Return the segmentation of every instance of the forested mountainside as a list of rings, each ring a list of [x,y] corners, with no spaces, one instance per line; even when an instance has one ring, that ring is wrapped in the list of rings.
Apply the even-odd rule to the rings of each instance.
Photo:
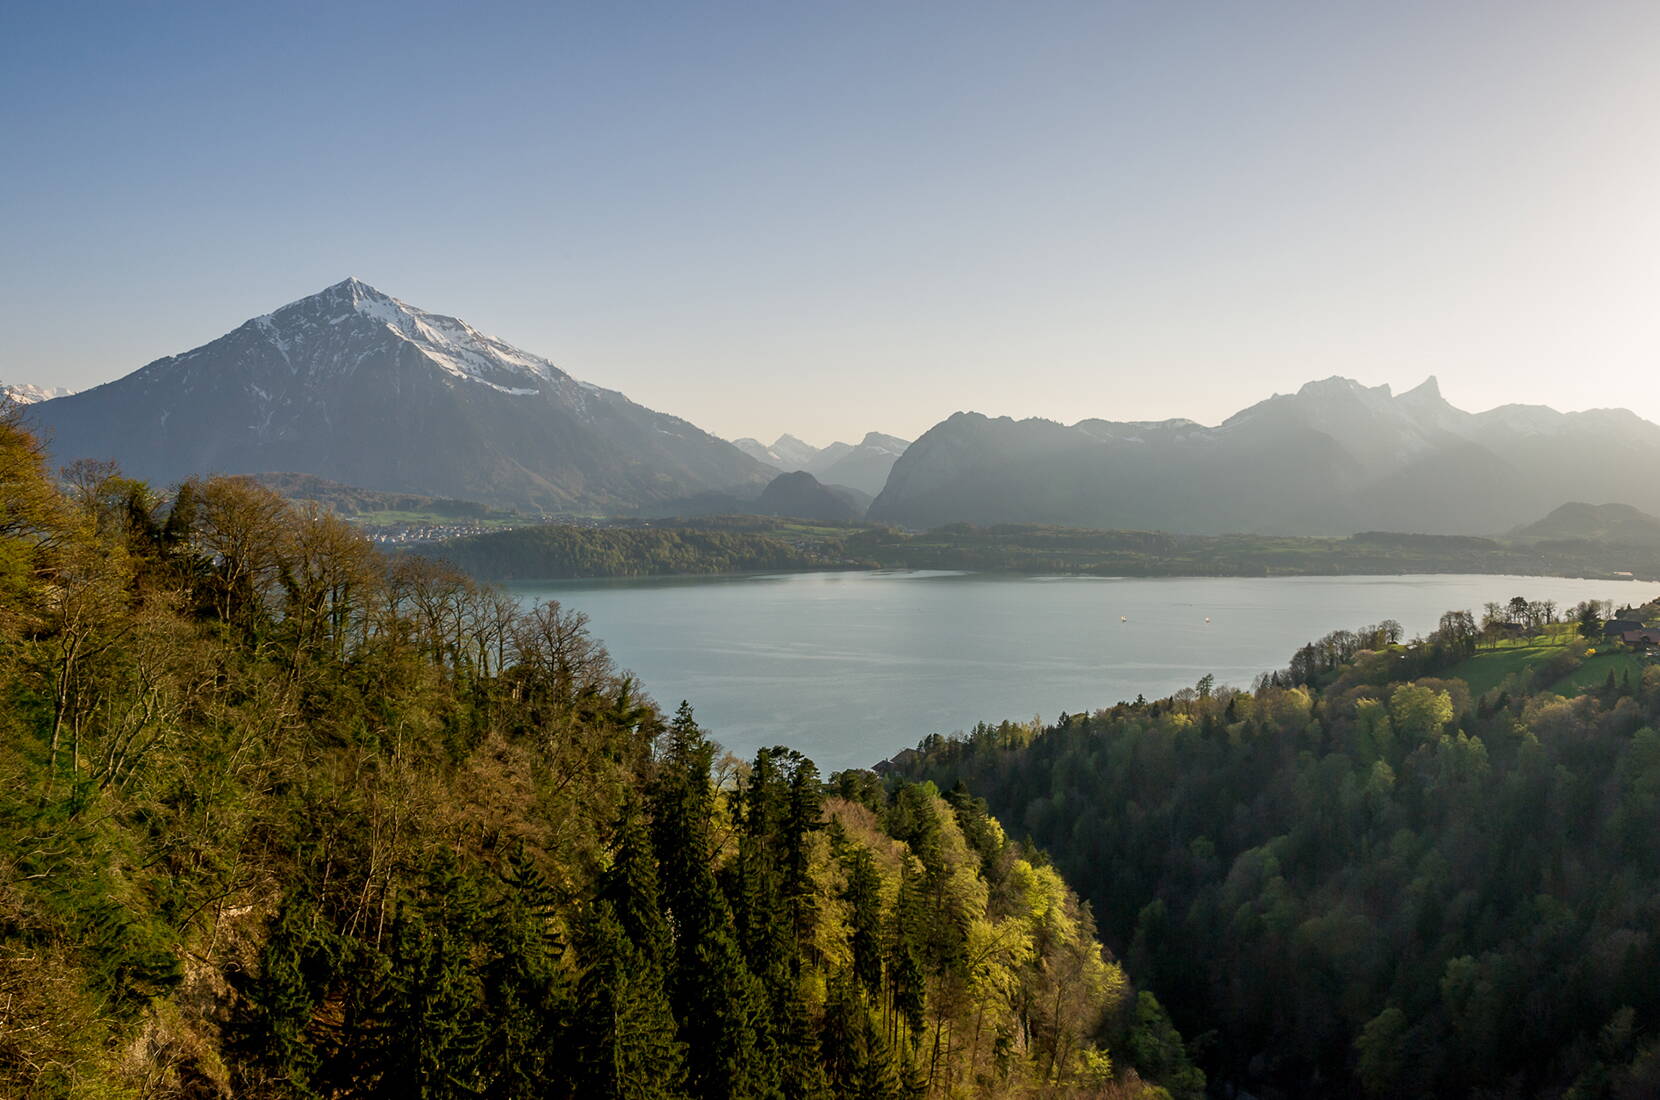
[[[1091,914],[1039,855],[1011,842],[978,801],[922,783],[884,787],[867,771],[821,780],[811,762],[784,748],[744,763],[722,758],[686,706],[666,718],[570,612],[550,603],[528,608],[421,558],[387,559],[330,513],[297,509],[248,479],[188,481],[168,499],[104,466],[77,466],[60,490],[13,412],[0,421],[0,801],[0,1091],[6,1097],[650,1097],[1197,1097],[1203,1081],[1152,993],[1136,993],[1096,942]]]
[[[1243,692],[1202,683],[1171,698],[1065,717],[1045,728],[1007,723],[953,739],[933,738],[885,768],[893,776],[965,785],[1018,833],[1042,845],[1095,908],[1106,944],[1123,953],[1133,979],[1154,984],[1219,1087],[1237,1086],[1258,1097],[1495,1097],[1630,1098],[1660,1096],[1660,668],[1598,630],[1598,608],[1580,608],[1576,626],[1549,626],[1551,608],[1519,599],[1485,614],[1450,613],[1430,639],[1402,646],[1392,626],[1335,634],[1300,651],[1290,668]]]

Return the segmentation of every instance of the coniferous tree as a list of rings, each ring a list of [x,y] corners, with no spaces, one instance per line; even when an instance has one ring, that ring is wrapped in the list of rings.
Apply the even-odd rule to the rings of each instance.
[[[477,1095],[481,1085],[482,995],[478,977],[471,966],[470,945],[478,935],[483,906],[474,882],[452,868],[440,866],[429,877],[432,890],[425,902],[402,905],[394,922],[386,991],[378,1012],[374,1052],[380,1073],[375,1095],[431,1100]]]
[[[734,930],[731,912],[711,870],[713,795],[709,774],[714,751],[684,702],[669,727],[667,748],[652,790],[653,838],[674,944],[669,986],[674,1015],[687,1050],[688,1091],[700,1100],[734,1100],[777,1095],[777,1066],[765,1056],[765,993],[746,964]]]
[[[831,1095],[859,1100],[898,1100],[904,1093],[897,1065],[854,976],[839,972],[830,981],[820,1032],[820,1045],[828,1089]]]
[[[617,833],[612,864],[600,882],[599,896],[610,903],[625,934],[644,958],[661,968],[666,965],[672,944],[669,924],[664,916],[655,855],[650,834],[637,806],[631,801],[625,804]]]
[[[234,1044],[248,1055],[250,1067],[258,1067],[261,1076],[287,1094],[301,1098],[318,1095],[314,1087],[321,1061],[309,1032],[333,964],[327,937],[319,930],[317,912],[298,896],[290,896],[279,907],[260,955],[257,975],[247,983],[246,998],[249,1010],[235,1029]]]
[[[521,850],[511,859],[502,877],[501,896],[491,908],[483,932],[487,959],[481,973],[485,1031],[481,1055],[485,1094],[507,1100],[522,1100],[555,1095],[554,1085],[561,1072],[565,1043],[565,1019],[573,1011],[559,965],[564,948],[550,925],[557,904],[553,891]]]
[[[578,946],[584,970],[577,986],[578,1004],[573,1034],[575,1095],[599,1100],[677,1100],[685,1095],[685,1045],[676,1036],[676,1027],[657,965],[631,941],[609,900],[601,898],[586,919]]]
[[[847,873],[845,897],[850,907],[850,945],[853,958],[853,973],[867,997],[876,998],[881,992],[883,973],[883,948],[881,898],[881,882],[874,858],[868,849],[855,845],[844,857]]]

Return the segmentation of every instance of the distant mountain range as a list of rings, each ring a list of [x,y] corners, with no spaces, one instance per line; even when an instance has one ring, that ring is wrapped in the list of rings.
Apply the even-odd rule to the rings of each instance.
[[[1334,376],[1253,405],[1212,428],[1187,420],[1143,422],[1016,420],[959,412],[928,431],[899,457],[868,518],[920,528],[950,523],[1047,523],[1111,529],[1150,529],[1191,533],[1347,534],[1361,529],[1457,534],[1490,534],[1514,529],[1567,501],[1592,495],[1660,512],[1660,427],[1619,408],[1564,414],[1542,406],[1509,405],[1474,415],[1448,404],[1433,378],[1403,395]]]
[[[161,485],[207,473],[311,475],[346,487],[469,501],[524,511],[686,516],[736,510],[837,518],[865,511],[871,521],[924,529],[951,523],[1020,523],[1195,533],[1347,534],[1365,529],[1487,535],[1514,530],[1570,500],[1601,499],[1660,514],[1660,427],[1619,408],[1565,414],[1540,406],[1509,405],[1473,415],[1447,403],[1433,378],[1403,395],[1336,376],[1257,403],[1212,428],[1183,419],[1152,422],[1014,420],[958,412],[912,443],[878,432],[818,449],[792,436],[727,443],[677,417],[653,411],[447,316],[428,313],[351,278],[244,324],[210,344],[154,362],[114,382],[72,395],[23,384],[4,387],[43,435],[55,461],[114,458],[129,473]],[[784,483],[760,500],[779,474],[800,470],[815,481]]]
[[[852,522],[862,519],[872,500],[870,495],[844,485],[825,485],[804,470],[777,474],[760,492],[746,491],[705,492],[644,507],[639,511],[643,516],[689,519],[713,516],[756,515],[779,516],[834,522]]]
[[[907,440],[877,432],[868,432],[858,444],[835,442],[820,450],[788,434],[782,435],[770,446],[748,437],[733,441],[734,445],[759,461],[780,471],[804,470],[825,484],[846,486],[874,496],[882,491],[893,465],[909,446]]]
[[[70,395],[75,391],[61,387],[50,388],[26,383],[12,383],[8,384],[0,384],[0,390],[18,404],[27,405]]]
[[[162,484],[203,473],[302,473],[353,486],[556,511],[622,512],[700,492],[734,490],[758,493],[775,471],[684,420],[643,407],[620,393],[579,381],[547,360],[481,333],[457,318],[425,312],[351,278],[247,323],[195,350],[160,359],[113,383],[30,406],[28,417],[45,435],[54,460],[116,459],[129,474]]]

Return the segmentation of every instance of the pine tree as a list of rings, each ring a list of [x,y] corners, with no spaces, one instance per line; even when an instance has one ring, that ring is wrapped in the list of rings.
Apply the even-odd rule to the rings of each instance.
[[[577,991],[578,1001],[573,1039],[575,1051],[574,1094],[599,1100],[674,1100],[685,1095],[685,1046],[676,1036],[676,1027],[657,964],[631,942],[610,901],[601,898],[587,917],[578,945],[583,968]]]
[[[657,866],[650,835],[637,807],[631,801],[625,805],[616,836],[613,860],[600,885],[599,896],[610,903],[625,934],[643,958],[660,967],[666,966],[672,945],[669,925],[663,913]]]
[[[376,1050],[381,1075],[376,1095],[431,1100],[477,1095],[481,1084],[482,994],[479,980],[471,965],[470,946],[478,936],[483,906],[474,881],[442,864],[428,875],[428,897],[412,905],[402,905],[394,922],[388,981],[384,1000],[379,1009]]]
[[[784,869],[780,866],[787,792],[774,761],[777,750],[762,749],[758,754],[737,798],[738,832],[738,854],[727,874],[727,891],[739,944],[749,969],[760,979],[776,1018],[792,990],[797,972],[796,941],[785,900]]]
[[[301,1098],[317,1095],[314,1085],[322,1060],[308,1032],[334,960],[328,936],[320,929],[316,911],[300,897],[291,895],[280,905],[260,955],[258,976],[247,984],[247,1016],[238,1024],[235,1046],[244,1051],[269,1079],[280,1082],[287,1093]]]
[[[731,912],[711,870],[713,795],[709,774],[714,751],[684,702],[671,723],[659,773],[651,788],[652,832],[664,902],[674,939],[668,985],[673,1013],[687,1049],[688,1091],[700,1100],[733,1100],[777,1096],[777,1063],[766,1058],[764,993],[745,961],[734,930]]]
[[[908,1094],[903,1085],[900,1063],[883,1034],[853,975],[842,971],[831,978],[820,1031],[820,1047],[830,1095],[851,1100],[900,1100]]]
[[[850,907],[850,943],[853,959],[853,973],[866,995],[873,998],[880,994],[882,983],[882,940],[881,879],[873,856],[869,850],[861,846],[852,848],[844,858],[847,874],[847,882],[844,896]]]
[[[811,836],[824,828],[824,791],[817,768],[812,761],[798,753],[791,752],[792,764],[789,779],[788,806],[784,822],[785,842],[785,895],[793,928],[798,961],[807,945],[814,943],[818,916],[817,887],[811,875]]]
[[[521,850],[510,861],[502,879],[500,897],[491,908],[484,930],[484,944],[488,957],[481,974],[484,1003],[487,1007],[481,1058],[486,1094],[506,1100],[523,1100],[555,1094],[549,1089],[563,1059],[559,1057],[564,1019],[571,1009],[558,965],[564,948],[550,926],[557,899],[546,881]]]

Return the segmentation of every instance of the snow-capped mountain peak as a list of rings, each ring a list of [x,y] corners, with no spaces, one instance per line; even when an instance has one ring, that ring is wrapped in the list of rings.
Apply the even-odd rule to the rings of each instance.
[[[154,360],[131,374],[84,393],[30,407],[29,419],[50,441],[55,460],[115,458],[128,472],[161,485],[206,473],[293,472],[373,489],[503,503],[536,509],[626,512],[665,500],[764,485],[765,467],[685,420],[638,405],[619,392],[576,380],[545,359],[487,335],[453,316],[427,312],[353,278],[254,318],[192,350]]]
[[[0,391],[11,398],[13,402],[23,405],[33,404],[69,395],[76,391],[61,387],[46,387],[25,383],[0,383]]]
[[[341,330],[365,323],[410,345],[424,357],[458,380],[480,383],[501,392],[516,395],[535,395],[544,383],[570,383],[570,377],[547,360],[484,334],[458,318],[424,311],[352,277],[250,321],[287,355],[297,347],[307,347],[319,341],[339,341]]]

